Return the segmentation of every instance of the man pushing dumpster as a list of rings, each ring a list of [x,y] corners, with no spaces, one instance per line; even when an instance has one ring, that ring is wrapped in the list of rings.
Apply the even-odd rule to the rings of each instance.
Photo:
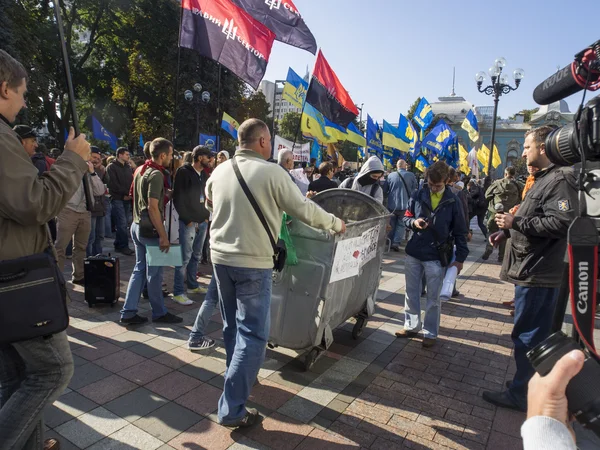
[[[264,359],[269,332],[272,274],[279,232],[284,211],[313,227],[338,233],[345,233],[345,223],[303,196],[287,173],[278,166],[267,161],[271,154],[271,136],[267,124],[257,119],[250,119],[242,123],[238,131],[239,148],[232,159],[219,165],[207,182],[206,192],[207,206],[213,213],[210,235],[211,255],[218,286],[223,324],[223,336],[227,357],[224,390],[219,402],[218,417],[221,424],[228,427],[248,427],[256,423],[259,417],[258,411],[245,405]]]

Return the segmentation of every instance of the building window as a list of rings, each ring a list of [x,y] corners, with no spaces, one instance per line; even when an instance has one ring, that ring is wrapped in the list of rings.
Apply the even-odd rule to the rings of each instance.
[[[521,145],[516,139],[512,139],[507,145],[507,157],[506,166],[509,167],[514,165],[515,161],[519,159],[521,152]]]

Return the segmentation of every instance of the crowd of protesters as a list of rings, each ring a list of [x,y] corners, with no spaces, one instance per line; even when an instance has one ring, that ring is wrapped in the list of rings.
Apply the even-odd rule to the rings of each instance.
[[[3,182],[11,182],[11,194],[0,197],[0,261],[41,253],[47,248],[47,229],[53,230],[52,241],[59,270],[64,268],[68,247],[72,247],[72,284],[84,285],[83,258],[105,252],[104,240],[114,233],[113,250],[136,259],[119,322],[128,327],[146,323],[149,319],[138,314],[138,305],[143,294],[149,298],[153,322],[175,324],[184,320],[166,309],[162,267],[147,265],[147,246],[155,246],[168,253],[174,240],[168,231],[176,228],[183,264],[175,269],[172,301],[186,306],[193,303],[187,294],[206,294],[189,337],[188,350],[200,352],[216,344],[203,333],[215,307],[220,304],[227,369],[218,409],[218,421],[229,428],[248,427],[258,422],[259,412],[245,406],[264,358],[268,338],[273,262],[272,236],[278,236],[284,211],[314,227],[344,234],[347,225],[309,199],[317,193],[339,187],[360,191],[388,208],[391,218],[388,237],[393,251],[405,251],[406,288],[403,329],[396,332],[397,338],[415,338],[421,333],[424,348],[437,345],[441,314],[440,290],[447,269],[454,266],[459,274],[469,253],[470,222],[474,217],[489,244],[483,256],[485,260],[499,246],[503,280],[515,284],[513,341],[515,345],[516,373],[504,392],[484,392],[483,399],[495,405],[524,411],[527,407],[527,385],[535,372],[524,355],[547,337],[564,270],[567,229],[578,207],[573,169],[553,166],[545,155],[544,142],[552,127],[540,127],[527,133],[523,155],[530,169],[527,183],[519,185],[511,168],[484,192],[479,181],[469,179],[439,160],[428,168],[420,185],[403,160],[388,174],[377,156],[368,157],[356,175],[327,161],[316,167],[314,162],[294,169],[293,153],[281,150],[276,165],[271,159],[271,134],[265,122],[251,118],[238,127],[239,146],[235,153],[200,147],[179,155],[170,141],[157,137],[144,148],[144,158],[132,159],[126,147],[107,158],[71,129],[63,153],[51,155],[38,144],[34,130],[24,125],[9,127],[24,106],[27,75],[22,65],[0,50],[0,153]],[[58,449],[57,440],[44,441],[43,409],[62,394],[75,370],[65,331],[50,336],[0,345],[0,442],[4,448]],[[565,383],[581,368],[581,356],[573,356],[574,363],[563,363],[545,385],[536,377],[531,385],[543,394],[530,396],[529,406],[544,416],[543,396],[550,391],[563,398]],[[207,289],[199,285],[196,274],[208,245],[214,273]],[[244,181],[259,200],[264,221],[256,213],[244,189]],[[561,435],[563,428],[529,422],[532,436],[545,425],[548,434]],[[421,296],[426,295],[425,314],[421,315]],[[562,418],[563,410],[544,415]]]

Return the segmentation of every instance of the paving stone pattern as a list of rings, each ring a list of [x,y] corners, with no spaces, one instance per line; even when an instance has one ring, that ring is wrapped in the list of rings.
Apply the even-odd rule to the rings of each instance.
[[[484,244],[483,237],[477,234],[470,244],[471,254],[457,285],[462,295],[443,304],[440,336],[434,348],[423,349],[420,338],[400,340],[393,335],[403,325],[404,294],[403,253],[385,253],[377,309],[359,340],[352,339],[353,318],[334,331],[335,342],[310,372],[304,372],[300,352],[279,348],[269,350],[248,404],[266,416],[262,423],[249,430],[232,431],[217,424],[217,401],[222,391],[226,355],[221,345],[205,353],[190,353],[184,346],[203,296],[194,296],[195,305],[182,307],[166,299],[168,308],[185,319],[181,326],[156,326],[152,324],[127,328],[116,324],[135,258],[121,256],[121,299],[118,305],[89,308],[83,300],[82,288],[71,285],[72,299],[69,307],[72,318],[68,333],[77,366],[68,390],[45,412],[49,436],[59,436],[65,449],[249,449],[301,450],[386,449],[517,449],[521,447],[519,429],[525,415],[495,408],[481,399],[482,390],[500,390],[514,372],[511,338],[512,318],[500,302],[513,299],[514,286],[498,281],[500,267],[493,256],[487,263],[479,260]],[[221,320],[217,310],[210,325],[211,336],[221,340]],[[209,284],[210,267],[201,265],[203,285]],[[140,314],[150,316],[148,301],[140,301]],[[173,269],[168,269],[165,281],[171,289]]]

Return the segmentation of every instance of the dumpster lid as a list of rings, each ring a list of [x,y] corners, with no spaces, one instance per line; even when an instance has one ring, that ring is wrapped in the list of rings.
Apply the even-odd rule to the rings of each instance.
[[[312,198],[312,200],[328,212],[345,221],[360,221],[383,216],[389,215],[388,210],[381,204],[368,195],[359,191],[348,189],[338,188],[323,191]]]

